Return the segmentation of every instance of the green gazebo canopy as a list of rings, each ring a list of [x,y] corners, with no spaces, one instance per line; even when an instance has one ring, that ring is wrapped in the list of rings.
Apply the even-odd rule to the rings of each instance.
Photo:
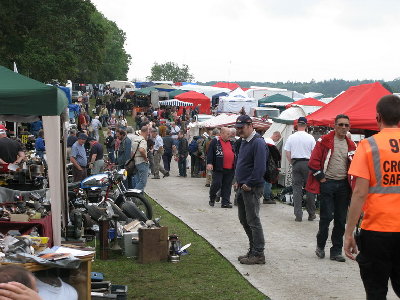
[[[280,94],[274,94],[274,95],[260,99],[258,101],[258,105],[263,104],[277,102],[286,102],[290,103],[295,101],[291,98],[287,96]]]
[[[14,72],[0,65],[0,114],[9,115],[29,115],[52,116],[60,115],[64,109],[68,104],[68,100],[64,92],[55,86],[50,86],[22,75]]]
[[[150,95],[151,93],[151,91],[159,91],[156,88],[152,87],[145,87],[147,88],[143,88],[135,91],[135,94],[142,95]]]
[[[175,97],[176,96],[187,92],[186,90],[182,90],[179,89],[169,92],[169,99],[174,99]]]

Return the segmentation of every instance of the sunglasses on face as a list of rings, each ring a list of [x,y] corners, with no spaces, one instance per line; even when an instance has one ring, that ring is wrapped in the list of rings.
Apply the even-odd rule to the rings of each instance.
[[[338,125],[336,126],[342,127],[346,127],[346,128],[350,126],[350,124],[346,123],[339,123],[335,125]]]

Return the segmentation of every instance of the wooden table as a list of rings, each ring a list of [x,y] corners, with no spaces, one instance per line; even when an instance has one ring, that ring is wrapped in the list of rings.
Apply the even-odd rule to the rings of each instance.
[[[79,300],[91,300],[91,277],[92,263],[94,254],[92,254],[84,257],[80,257],[81,263],[78,269],[68,269],[70,272],[70,276],[66,282],[73,286],[77,291]],[[1,265],[13,264],[21,266],[27,269],[32,272],[40,271],[55,268],[42,265],[34,262],[32,263],[12,263],[0,262],[0,266]]]

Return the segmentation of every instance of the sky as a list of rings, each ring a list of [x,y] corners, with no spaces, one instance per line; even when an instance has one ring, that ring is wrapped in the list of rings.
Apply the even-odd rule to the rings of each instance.
[[[187,64],[196,81],[257,81],[262,82],[326,80],[335,78],[348,80],[361,79],[391,80],[400,77],[399,61],[400,53],[398,48],[400,27],[397,16],[400,9],[400,1],[396,0],[205,0],[198,1],[178,0],[149,0],[143,1],[121,0],[92,0],[99,11],[107,18],[115,22],[127,35],[125,50],[133,57],[128,74],[128,80],[143,80],[150,75],[153,64],[171,61],[179,65]]]

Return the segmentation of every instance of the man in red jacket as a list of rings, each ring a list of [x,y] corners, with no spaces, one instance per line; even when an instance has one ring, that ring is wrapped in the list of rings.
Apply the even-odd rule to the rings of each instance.
[[[350,124],[349,117],[343,114],[336,116],[334,130],[318,140],[312,154],[308,165],[311,171],[307,181],[306,190],[315,194],[320,194],[320,213],[319,230],[317,234],[317,242],[316,255],[321,259],[325,257],[325,247],[328,236],[329,226],[332,220],[334,220],[334,226],[331,237],[333,245],[330,250],[330,259],[335,261],[344,262],[345,258],[342,255],[343,237],[345,229],[346,217],[349,204],[350,194],[351,190],[348,178],[348,169],[356,147],[353,141],[349,139],[346,135],[350,128]]]

